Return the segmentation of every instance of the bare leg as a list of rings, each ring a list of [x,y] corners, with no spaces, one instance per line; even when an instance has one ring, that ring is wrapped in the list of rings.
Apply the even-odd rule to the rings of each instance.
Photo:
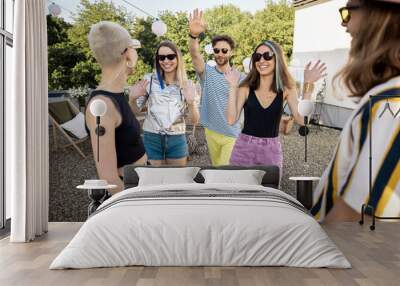
[[[187,157],[182,157],[184,158],[174,159],[167,159],[166,161],[167,165],[184,166],[186,166],[187,162]]]
[[[138,166],[142,165],[146,165],[147,162],[147,158],[148,159],[146,154],[145,153],[142,157],[135,162],[134,161],[134,165],[138,165]]]
[[[347,205],[342,198],[337,198],[337,200],[331,211],[329,212],[324,221],[324,223],[332,223],[345,222],[349,222],[358,221],[360,218],[360,214]]]
[[[166,164],[165,160],[149,160],[151,165],[154,166],[161,166]]]

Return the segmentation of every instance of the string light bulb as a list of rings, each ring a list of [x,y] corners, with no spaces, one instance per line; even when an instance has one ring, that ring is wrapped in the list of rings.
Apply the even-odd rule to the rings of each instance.
[[[48,9],[51,15],[55,17],[58,17],[61,13],[61,7],[57,4],[53,2],[48,6]]]
[[[251,69],[251,59],[250,57],[246,57],[243,61],[242,63],[245,73],[249,73]]]
[[[209,55],[213,54],[213,49],[212,44],[207,44],[204,48],[205,52]]]
[[[167,31],[167,27],[165,23],[158,19],[155,20],[157,21],[154,21],[151,28],[153,33],[159,37],[165,35]]]

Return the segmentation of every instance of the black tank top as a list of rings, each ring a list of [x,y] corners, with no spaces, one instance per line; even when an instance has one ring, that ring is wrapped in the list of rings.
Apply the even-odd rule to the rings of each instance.
[[[242,131],[244,134],[257,137],[266,137],[271,138],[279,136],[279,126],[283,111],[283,93],[279,92],[275,97],[272,103],[267,108],[263,108],[257,98],[254,90],[250,89],[248,98],[244,104],[244,127]]]
[[[117,158],[117,167],[119,168],[134,163],[145,154],[145,149],[140,135],[141,131],[140,124],[133,113],[127,99],[125,97],[124,93],[114,93],[102,90],[96,90],[91,93],[88,103],[89,101],[96,96],[101,95],[110,98],[119,112],[122,118],[122,122],[115,130],[115,143]]]

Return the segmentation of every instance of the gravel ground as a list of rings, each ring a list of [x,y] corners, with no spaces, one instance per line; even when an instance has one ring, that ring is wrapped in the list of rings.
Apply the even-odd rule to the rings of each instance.
[[[84,160],[71,146],[70,148],[54,150],[53,139],[50,135],[50,153],[49,157],[50,169],[50,198],[49,221],[85,221],[87,217],[87,208],[89,201],[86,191],[76,189],[75,186],[82,184],[85,179],[96,178],[96,173],[94,159],[91,155]],[[284,158],[284,168],[281,189],[291,195],[295,195],[295,183],[289,180],[289,176],[298,176],[302,175],[313,176],[320,176],[328,164],[337,142],[340,131],[322,127],[312,126],[308,138],[308,164],[304,164],[304,138],[299,135],[297,131],[297,126],[294,126],[291,133],[282,137]],[[203,155],[194,155],[188,165],[210,165],[210,161],[207,153]],[[205,144],[204,132],[202,128],[198,128],[196,132],[196,139],[200,145]],[[91,154],[91,149],[89,139],[83,143],[79,145],[85,154]],[[60,141],[62,142],[62,136],[58,132]]]

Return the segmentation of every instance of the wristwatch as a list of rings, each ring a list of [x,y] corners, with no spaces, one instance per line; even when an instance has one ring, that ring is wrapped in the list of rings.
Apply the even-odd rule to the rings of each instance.
[[[189,33],[189,37],[193,39],[199,39],[200,43],[203,39],[204,41],[205,35],[203,32],[201,33],[197,36],[194,36]]]

